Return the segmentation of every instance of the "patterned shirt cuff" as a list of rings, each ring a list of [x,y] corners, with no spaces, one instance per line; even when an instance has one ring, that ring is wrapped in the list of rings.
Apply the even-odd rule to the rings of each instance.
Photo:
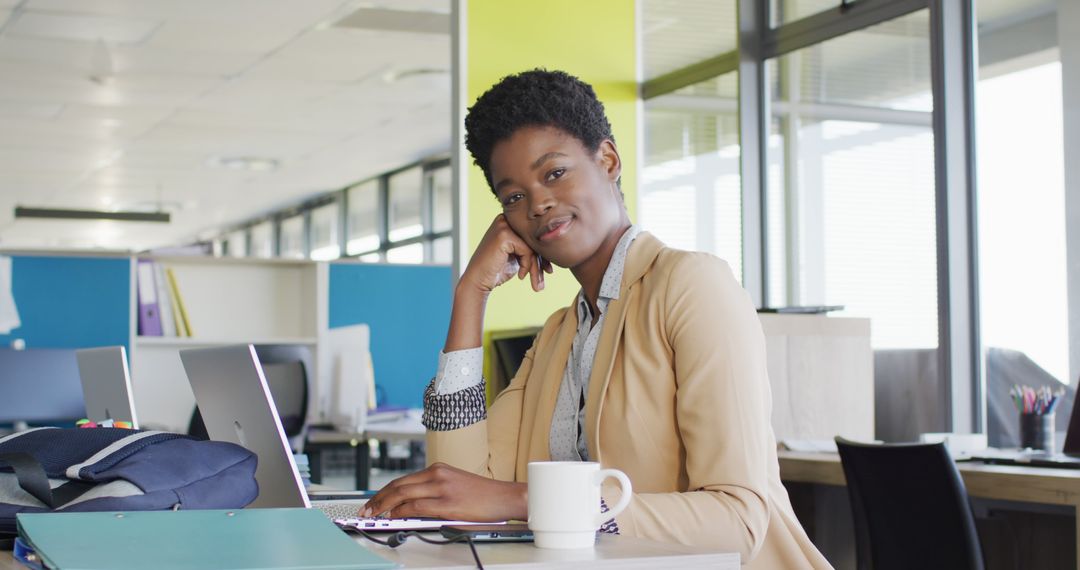
[[[600,525],[599,532],[611,534],[620,534],[618,525],[615,519],[613,518]],[[609,511],[609,509],[602,497],[601,499],[601,513],[605,513]]]
[[[449,394],[482,383],[483,348],[477,348],[458,350],[447,353],[440,351],[437,374],[434,383],[434,390],[437,395]]]
[[[485,384],[482,377],[480,383],[449,394],[436,394],[435,389],[435,379],[430,383],[424,394],[424,410],[422,420],[423,425],[430,431],[449,431],[463,428],[486,419],[486,413]]]

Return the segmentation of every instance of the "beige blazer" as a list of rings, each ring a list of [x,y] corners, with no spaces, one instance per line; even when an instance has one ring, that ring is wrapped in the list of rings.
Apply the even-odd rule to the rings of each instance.
[[[619,298],[609,303],[590,378],[585,427],[590,457],[606,468],[619,468],[629,476],[635,493],[629,507],[615,519],[622,534],[738,552],[749,568],[826,568],[830,566],[808,538],[793,513],[786,490],[781,484],[774,436],[770,424],[771,396],[767,375],[764,338],[753,304],[724,261],[710,255],[669,249],[650,234],[642,232],[629,250]],[[428,461],[446,463],[499,480],[526,482],[528,462],[549,460],[549,432],[557,395],[577,327],[576,311],[566,307],[551,315],[509,386],[494,400],[486,420],[458,430],[428,433]],[[616,503],[620,490],[613,484],[602,491],[608,505]]]

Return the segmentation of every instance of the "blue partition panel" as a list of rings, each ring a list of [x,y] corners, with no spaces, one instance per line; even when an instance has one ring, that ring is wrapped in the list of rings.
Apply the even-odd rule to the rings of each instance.
[[[77,348],[118,345],[130,346],[130,258],[114,258],[30,256],[12,256],[12,291],[21,321],[21,326],[0,337],[0,344],[7,345],[14,339],[24,339],[27,348]]]
[[[376,265],[349,263],[332,263],[329,267],[329,328],[335,328],[364,323],[370,327],[372,359],[381,404],[421,407],[423,390],[436,372],[439,352],[444,345],[451,308],[451,269],[447,266]]]

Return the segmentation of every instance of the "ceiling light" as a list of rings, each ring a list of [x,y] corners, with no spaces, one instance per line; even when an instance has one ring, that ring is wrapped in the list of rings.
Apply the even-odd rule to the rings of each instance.
[[[335,23],[333,27],[369,30],[447,35],[450,33],[450,19],[448,13],[439,13],[435,12],[400,10],[372,7],[361,7]]]
[[[224,157],[216,156],[210,158],[207,162],[210,166],[238,170],[261,172],[276,170],[280,164],[278,160],[269,158],[251,157]]]
[[[406,80],[418,78],[424,78],[447,75],[450,72],[444,68],[411,68],[413,69],[392,70],[385,73],[382,77],[385,83],[394,83]]]
[[[29,218],[75,220],[105,220],[151,222],[161,222],[166,223],[170,222],[170,214],[166,212],[115,211],[35,208],[15,206],[14,218]]]

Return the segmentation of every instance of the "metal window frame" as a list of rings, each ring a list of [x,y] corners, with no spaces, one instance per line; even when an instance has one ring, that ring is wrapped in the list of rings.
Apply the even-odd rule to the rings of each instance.
[[[762,32],[769,20],[769,2],[758,0],[738,0],[736,7],[738,28],[737,42],[738,60],[738,120],[740,136],[740,173],[742,226],[743,230],[742,249],[743,285],[758,308],[764,306],[768,298],[768,281],[767,277],[768,255],[766,224],[767,206],[767,165],[768,119],[771,115],[766,91],[765,62],[762,51]]]
[[[937,224],[938,338],[938,357],[941,395],[945,416],[945,430],[958,432],[985,431],[985,404],[979,329],[976,174],[974,107],[977,32],[973,0],[930,0],[930,12],[936,207]]]
[[[738,106],[742,197],[744,286],[759,307],[768,299],[767,158],[770,106],[764,67],[767,60],[924,9],[930,12],[931,69],[934,110],[930,118],[934,134],[935,183],[938,291],[939,376],[943,406],[942,428],[957,431],[985,431],[985,381],[982,368],[979,320],[974,94],[977,65],[977,32],[973,0],[861,0],[774,27],[770,23],[770,2],[755,0],[737,0],[738,46],[734,52],[725,53],[642,83],[642,99],[654,99],[699,82],[739,70]],[[718,102],[692,101],[688,96],[683,102],[706,111]],[[925,124],[925,116],[910,115],[909,122]]]

